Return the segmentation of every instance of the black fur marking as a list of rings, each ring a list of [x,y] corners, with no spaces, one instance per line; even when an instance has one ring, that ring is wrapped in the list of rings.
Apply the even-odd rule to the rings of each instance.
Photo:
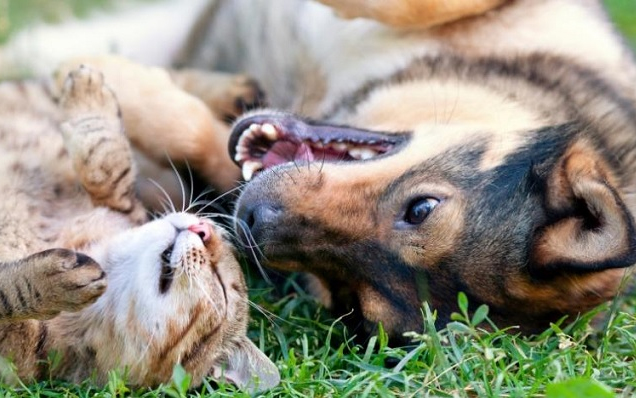
[[[387,76],[367,81],[359,89],[344,97],[333,107],[323,115],[323,119],[330,119],[340,112],[354,113],[356,108],[365,101],[378,89],[390,86],[398,86],[409,81],[428,80],[434,78],[467,81],[479,81],[486,87],[490,86],[489,79],[496,78],[513,78],[520,82],[526,82],[544,91],[557,94],[563,99],[562,107],[568,107],[571,115],[581,116],[577,109],[577,102],[572,97],[573,90],[568,86],[572,80],[587,88],[588,92],[606,98],[617,105],[616,109],[625,112],[627,117],[636,125],[636,110],[628,99],[619,94],[593,71],[575,63],[570,59],[540,53],[536,53],[528,56],[511,59],[487,58],[468,59],[448,54],[436,57],[425,56],[414,60],[409,65]],[[562,79],[562,75],[569,75],[571,79]],[[492,89],[502,92],[500,87]],[[515,97],[511,92],[511,100]],[[584,90],[580,88],[576,92]]]
[[[29,296],[32,297],[34,296],[34,292],[33,287],[28,278],[24,277],[22,278],[23,282],[27,288]]]
[[[128,167],[127,167],[123,170],[121,172],[113,181],[111,185],[113,186],[113,188],[119,184],[127,175],[129,175],[132,170],[130,166]]]
[[[1,290],[0,291],[0,302],[4,308],[4,312],[6,317],[11,317],[13,314],[13,308],[6,294]]]
[[[18,300],[20,303],[22,309],[25,310],[27,309],[28,305],[27,301],[26,301],[20,288],[19,284],[15,284]]]
[[[208,333],[204,335],[193,345],[189,352],[183,355],[181,362],[182,366],[186,367],[191,361],[195,360],[200,357],[202,351],[208,346],[209,340],[213,338],[219,331],[222,323],[215,327]]]
[[[104,126],[102,122],[104,117],[100,116],[88,116],[77,120],[73,120],[72,123],[73,127],[80,129],[82,134],[86,134],[86,135],[94,133],[104,131]],[[91,123],[95,121],[99,122],[94,124]]]
[[[44,322],[39,322],[39,330],[37,343],[35,349],[36,358],[41,361],[46,360],[47,354],[45,350],[45,345],[48,335],[48,328]]]
[[[94,144],[93,144],[86,154],[83,159],[83,163],[86,165],[93,160],[94,160],[94,154],[98,149],[101,150],[104,143],[111,140],[110,138],[106,137],[102,137]],[[93,131],[103,130],[103,128],[98,128],[100,129],[96,129]]]
[[[90,257],[84,254],[80,253],[76,253],[76,262],[73,267],[74,268],[78,268],[86,265],[90,265],[95,264],[95,261]]]

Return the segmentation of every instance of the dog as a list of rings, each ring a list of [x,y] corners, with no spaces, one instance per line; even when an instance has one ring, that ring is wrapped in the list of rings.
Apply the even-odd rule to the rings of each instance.
[[[258,246],[256,259],[277,270],[306,272],[311,288],[326,306],[349,317],[372,333],[380,322],[391,338],[400,341],[406,331],[423,330],[422,303],[427,302],[436,312],[439,325],[450,321],[460,291],[466,293],[472,310],[486,303],[490,318],[500,326],[517,326],[522,333],[536,333],[565,316],[573,317],[614,297],[636,261],[636,232],[634,224],[636,172],[636,67],[633,56],[611,25],[598,0],[472,0],[468,1],[412,0],[320,0],[228,0],[211,2],[198,12],[198,21],[188,20],[190,34],[164,64],[246,72],[260,81],[273,108],[249,113],[236,121],[227,147],[247,182],[236,204],[236,228],[248,247]],[[112,45],[126,54],[127,41]],[[145,60],[141,50],[132,56]]]
[[[198,47],[194,46],[185,62],[202,67],[229,66],[256,76],[276,105],[293,113],[265,110],[246,115],[235,123],[228,149],[248,182],[236,204],[237,230],[248,244],[259,246],[262,261],[274,269],[309,273],[310,285],[325,305],[342,314],[353,310],[366,331],[373,331],[379,322],[393,339],[401,340],[404,332],[423,329],[422,302],[427,302],[437,313],[437,321],[443,325],[457,309],[457,294],[464,291],[473,310],[486,303],[491,319],[499,326],[517,326],[522,333],[538,333],[564,316],[573,317],[613,298],[636,260],[636,231],[634,226],[636,154],[636,70],[633,59],[596,1],[539,0],[450,2],[446,13],[438,13],[439,1],[324,0],[332,9],[307,1],[282,1],[269,5],[249,0],[251,7],[238,0],[218,5]]]

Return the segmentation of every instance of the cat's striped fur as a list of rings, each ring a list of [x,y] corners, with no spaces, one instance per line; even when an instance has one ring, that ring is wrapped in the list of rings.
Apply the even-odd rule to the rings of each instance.
[[[60,90],[48,88],[56,85],[39,82],[8,82],[0,85],[0,278],[0,355],[13,361],[19,378],[32,379],[51,375],[77,382],[94,375],[97,382],[105,382],[109,369],[125,370],[129,384],[154,385],[170,380],[174,364],[181,363],[198,384],[206,376],[223,378],[249,388],[267,388],[279,382],[276,367],[245,336],[248,314],[247,293],[242,273],[223,231],[210,221],[185,213],[172,213],[152,221],[146,221],[146,212],[134,193],[135,171],[131,148],[123,127],[118,103],[112,91],[105,85],[103,75],[85,66],[72,71]],[[47,359],[54,352],[62,359],[54,368]],[[181,126],[177,121],[168,127],[177,134]],[[134,114],[135,109],[130,105],[122,111]],[[260,385],[256,385],[253,376],[260,376]]]

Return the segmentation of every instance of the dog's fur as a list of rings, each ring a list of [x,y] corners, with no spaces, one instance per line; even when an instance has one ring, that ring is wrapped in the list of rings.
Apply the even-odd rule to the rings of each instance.
[[[193,28],[191,38],[172,61],[182,65],[245,71],[260,80],[273,106],[302,116],[263,111],[238,121],[230,147],[250,175],[268,155],[267,167],[243,192],[237,206],[239,233],[246,227],[261,248],[268,265],[281,269],[311,273],[325,303],[340,311],[355,307],[369,329],[380,321],[391,335],[422,328],[421,301],[429,301],[443,323],[455,309],[457,292],[465,291],[472,305],[489,304],[492,318],[501,325],[519,325],[524,332],[536,332],[564,315],[575,315],[613,297],[630,266],[636,262],[634,176],[636,165],[636,69],[633,58],[614,31],[599,3],[594,0],[535,0],[443,2],[438,1],[322,0],[335,9],[307,0],[227,0],[212,3]],[[383,154],[366,160],[353,160],[338,149],[308,151],[309,146],[318,147],[330,140],[367,141],[376,139]],[[266,123],[273,126],[276,145],[263,140]],[[244,130],[258,139],[238,139]]]
[[[502,326],[517,325],[526,333],[538,332],[564,315],[574,316],[612,298],[636,257],[636,234],[634,230],[636,153],[635,70],[632,59],[596,2],[519,0],[506,3],[484,14],[424,29],[400,29],[362,20],[344,21],[314,3],[287,1],[275,8],[250,10],[252,26],[229,37],[220,33],[226,24],[245,28],[248,20],[239,1],[220,7],[204,46],[194,51],[196,63],[201,66],[210,42],[216,43],[214,59],[237,65],[262,80],[272,100],[312,119],[266,111],[245,117],[236,124],[230,150],[250,172],[264,162],[266,170],[249,183],[237,204],[237,216],[261,248],[269,267],[313,273],[324,301],[337,310],[359,309],[368,329],[380,321],[391,335],[422,328],[421,303],[428,300],[444,323],[456,308],[457,292],[464,291],[473,305],[488,304],[492,319]],[[382,155],[363,161],[322,149],[339,139],[347,142],[377,140],[394,141]],[[342,11],[352,10],[400,25],[399,19],[384,14],[401,7],[371,11],[373,1],[331,2]],[[418,15],[425,2],[400,1],[406,15]],[[268,143],[258,126],[273,125],[278,138]]]

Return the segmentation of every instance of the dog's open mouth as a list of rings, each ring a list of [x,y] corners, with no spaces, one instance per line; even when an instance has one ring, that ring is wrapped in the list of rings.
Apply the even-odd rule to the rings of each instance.
[[[330,125],[301,120],[288,115],[260,115],[244,118],[235,125],[229,143],[229,150],[233,159],[242,169],[244,179],[249,182],[256,173],[274,166],[289,162],[305,163],[315,161],[323,162],[332,161],[355,161],[368,160],[390,152],[400,143],[405,140],[405,136],[385,134],[346,126]]]

